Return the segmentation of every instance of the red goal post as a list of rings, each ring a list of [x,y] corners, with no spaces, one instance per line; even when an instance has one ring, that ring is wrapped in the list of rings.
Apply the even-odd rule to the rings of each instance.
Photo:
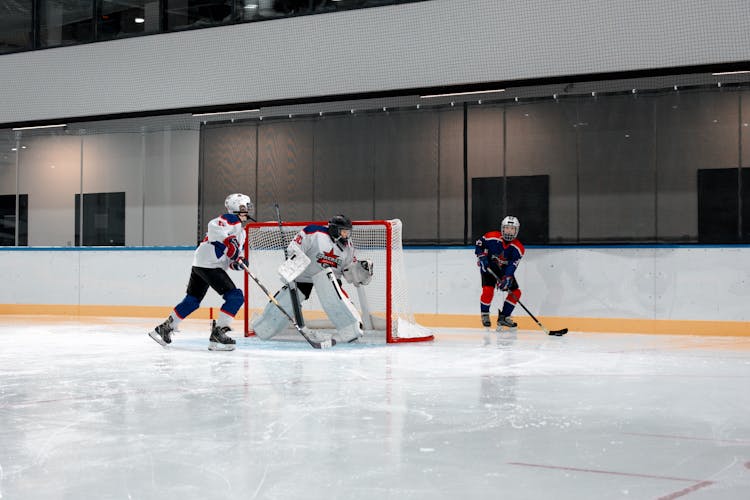
[[[366,286],[355,287],[343,280],[343,288],[362,315],[366,339],[370,335],[384,335],[386,343],[429,341],[434,340],[432,332],[416,323],[409,301],[402,242],[402,224],[399,219],[388,220],[354,221],[351,238],[358,260],[368,259],[374,262],[373,280]],[[297,221],[293,222],[254,222],[247,225],[246,255],[249,269],[273,295],[282,285],[277,269],[285,259],[284,250],[297,233],[308,225],[327,225],[326,221]],[[268,298],[252,280],[245,275],[245,336],[252,336],[252,318],[261,312],[268,302]],[[307,328],[326,330],[331,328],[313,289],[310,299],[304,302],[302,308]]]

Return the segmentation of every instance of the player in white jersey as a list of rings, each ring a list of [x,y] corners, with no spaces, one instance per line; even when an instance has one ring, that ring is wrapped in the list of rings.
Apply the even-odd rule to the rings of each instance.
[[[227,269],[242,270],[245,263],[243,258],[246,235],[243,226],[251,217],[253,206],[251,199],[244,194],[236,193],[228,196],[225,201],[226,213],[209,221],[206,235],[195,251],[189,280],[185,297],[174,309],[168,318],[149,333],[150,337],[163,346],[171,343],[171,336],[181,321],[198,308],[210,287],[223,297],[224,301],[217,320],[213,321],[208,350],[233,350],[236,342],[226,334],[234,317],[244,302],[243,292],[234,283],[227,273]]]
[[[309,225],[299,231],[287,248],[288,259],[279,269],[282,280],[288,283],[275,296],[278,302],[288,311],[295,306],[290,291],[302,293],[302,300],[308,299],[314,287],[323,308],[336,328],[338,332],[334,337],[337,342],[350,342],[359,338],[362,334],[361,318],[345,291],[341,288],[342,278],[355,285],[367,285],[372,277],[372,262],[365,260],[360,262],[356,258],[353,245],[349,239],[352,229],[351,219],[343,215],[336,215],[329,220],[328,225]],[[278,333],[287,326],[287,319],[270,301],[262,314],[253,321],[253,329],[260,338],[269,339]],[[301,313],[294,316],[301,317]]]

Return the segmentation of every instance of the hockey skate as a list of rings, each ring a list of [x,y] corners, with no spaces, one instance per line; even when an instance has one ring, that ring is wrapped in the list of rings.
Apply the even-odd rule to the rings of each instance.
[[[499,313],[497,326],[496,331],[500,332],[504,327],[511,330],[515,330],[517,327],[517,323],[513,321],[510,316],[504,316]]]
[[[235,340],[227,336],[225,332],[231,331],[231,328],[227,326],[217,326],[215,319],[212,323],[212,327],[211,336],[210,335],[208,350],[217,351],[231,351],[235,349]]]
[[[173,320],[171,316],[160,325],[159,325],[153,330],[149,332],[149,336],[155,341],[161,345],[166,346],[171,343],[171,336],[175,329],[172,325]]]
[[[491,326],[491,322],[490,318],[489,313],[481,313],[481,319],[483,327],[490,328]]]

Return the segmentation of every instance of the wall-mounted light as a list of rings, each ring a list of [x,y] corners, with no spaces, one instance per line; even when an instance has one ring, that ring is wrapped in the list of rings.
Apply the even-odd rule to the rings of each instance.
[[[68,125],[66,124],[56,124],[52,125],[44,125],[38,126],[20,127],[14,128],[11,130],[15,131],[30,130],[42,129],[53,128],[60,128],[65,127]]]
[[[145,23],[145,19],[140,17],[137,17],[133,19],[136,24],[141,24]]]
[[[504,92],[506,89],[497,89],[493,90],[465,92],[450,93],[427,95],[420,95],[420,98],[432,98],[439,97],[456,96],[471,95],[492,93],[499,92]]]
[[[198,113],[194,113],[191,115],[195,117],[204,116],[227,115],[231,114],[246,113],[259,112],[261,109],[249,109],[247,110],[230,111],[218,112]]]

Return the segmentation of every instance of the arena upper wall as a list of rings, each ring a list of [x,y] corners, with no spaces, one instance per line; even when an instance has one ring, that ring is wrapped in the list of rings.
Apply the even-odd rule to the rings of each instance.
[[[585,75],[719,64],[746,60],[750,49],[750,11],[745,0],[682,0],[633,0],[625,3],[584,0],[546,2],[521,0],[434,0],[422,2],[139,37],[0,56],[0,124],[200,108],[212,106],[276,102],[492,82],[508,83],[560,76]]]

